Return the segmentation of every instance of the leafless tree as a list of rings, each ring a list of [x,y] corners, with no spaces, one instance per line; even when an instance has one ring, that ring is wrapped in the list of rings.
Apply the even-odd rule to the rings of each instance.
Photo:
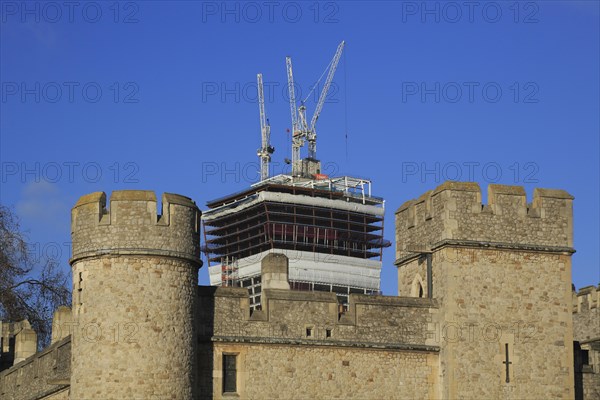
[[[38,345],[41,349],[50,343],[51,336],[52,314],[59,305],[70,305],[70,296],[69,281],[67,275],[61,270],[57,260],[50,259],[38,260],[34,257],[26,240],[25,234],[21,231],[19,221],[10,208],[0,205],[0,319],[4,321],[18,321],[27,319],[38,335]]]

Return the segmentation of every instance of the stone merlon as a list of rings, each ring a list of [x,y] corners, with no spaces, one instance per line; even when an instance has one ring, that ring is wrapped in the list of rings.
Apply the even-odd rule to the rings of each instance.
[[[573,313],[581,312],[585,312],[592,309],[596,308],[600,309],[600,284],[598,287],[592,286],[587,286],[582,288],[577,292],[573,291]]]
[[[71,228],[73,241],[73,257],[69,262],[73,263],[83,258],[109,254],[122,255],[132,254],[141,255],[160,255],[191,260],[200,266],[199,228],[201,212],[192,200],[184,196],[167,193],[162,194],[162,213],[158,214],[156,196],[153,191],[132,190],[114,191],[110,198],[110,207],[106,209],[106,193],[96,192],[81,197],[72,210]]]
[[[563,190],[545,189],[535,188],[532,202],[528,204],[524,187],[492,184],[488,186],[488,205],[482,204],[481,190],[477,183],[469,182],[446,182],[433,190],[425,193],[417,199],[405,202],[396,212],[397,259],[403,259],[418,249],[430,249],[450,241],[459,242],[465,241],[487,245],[494,244],[506,247],[516,246],[537,247],[560,252],[573,252],[573,233],[572,202],[574,197]]]

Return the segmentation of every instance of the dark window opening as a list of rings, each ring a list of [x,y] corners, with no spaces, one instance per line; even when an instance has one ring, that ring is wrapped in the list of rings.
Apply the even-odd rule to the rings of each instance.
[[[346,294],[348,293],[348,289],[347,287],[333,286],[332,289],[332,291],[338,294]]]
[[[421,284],[419,284],[419,290],[418,297],[421,298],[422,298],[424,294],[423,290],[423,286],[422,288]]]
[[[589,351],[587,350],[581,350],[581,361],[582,365],[589,365]]]
[[[326,329],[326,338],[330,338],[332,333],[332,330],[330,329]]]
[[[330,285],[316,284],[314,284],[314,290],[317,291],[321,291],[330,292],[331,290],[331,289]]]
[[[307,337],[311,337],[312,335],[312,328],[306,328],[306,335]]]
[[[237,381],[237,370],[236,366],[237,360],[237,355],[227,355],[223,354],[223,393],[235,393],[237,390],[236,379]]]

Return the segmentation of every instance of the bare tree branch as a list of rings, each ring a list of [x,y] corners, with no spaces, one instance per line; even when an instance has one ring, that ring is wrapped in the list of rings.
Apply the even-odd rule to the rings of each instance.
[[[49,344],[51,336],[52,313],[59,305],[70,305],[70,294],[68,276],[59,268],[55,260],[45,260],[42,265],[36,266],[31,254],[25,235],[20,229],[19,221],[9,208],[0,205],[0,319],[4,321],[18,321],[27,319],[38,335],[40,348]]]

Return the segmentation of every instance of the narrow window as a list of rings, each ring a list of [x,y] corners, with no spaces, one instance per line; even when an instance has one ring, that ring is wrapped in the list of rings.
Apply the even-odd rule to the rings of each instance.
[[[582,364],[585,365],[589,365],[589,350],[581,350],[581,354]]]
[[[306,327],[306,337],[312,337],[312,328],[308,327],[307,329]]]
[[[223,354],[223,393],[235,393],[237,390],[236,384],[237,376],[237,371],[236,367],[237,357],[236,355],[229,355]]]
[[[420,274],[417,274],[413,280],[412,285],[410,291],[410,296],[413,297],[420,297],[420,298],[424,297],[424,288],[422,284],[422,280]]]
[[[331,336],[332,330],[330,329],[326,329],[326,338],[330,338]]]

